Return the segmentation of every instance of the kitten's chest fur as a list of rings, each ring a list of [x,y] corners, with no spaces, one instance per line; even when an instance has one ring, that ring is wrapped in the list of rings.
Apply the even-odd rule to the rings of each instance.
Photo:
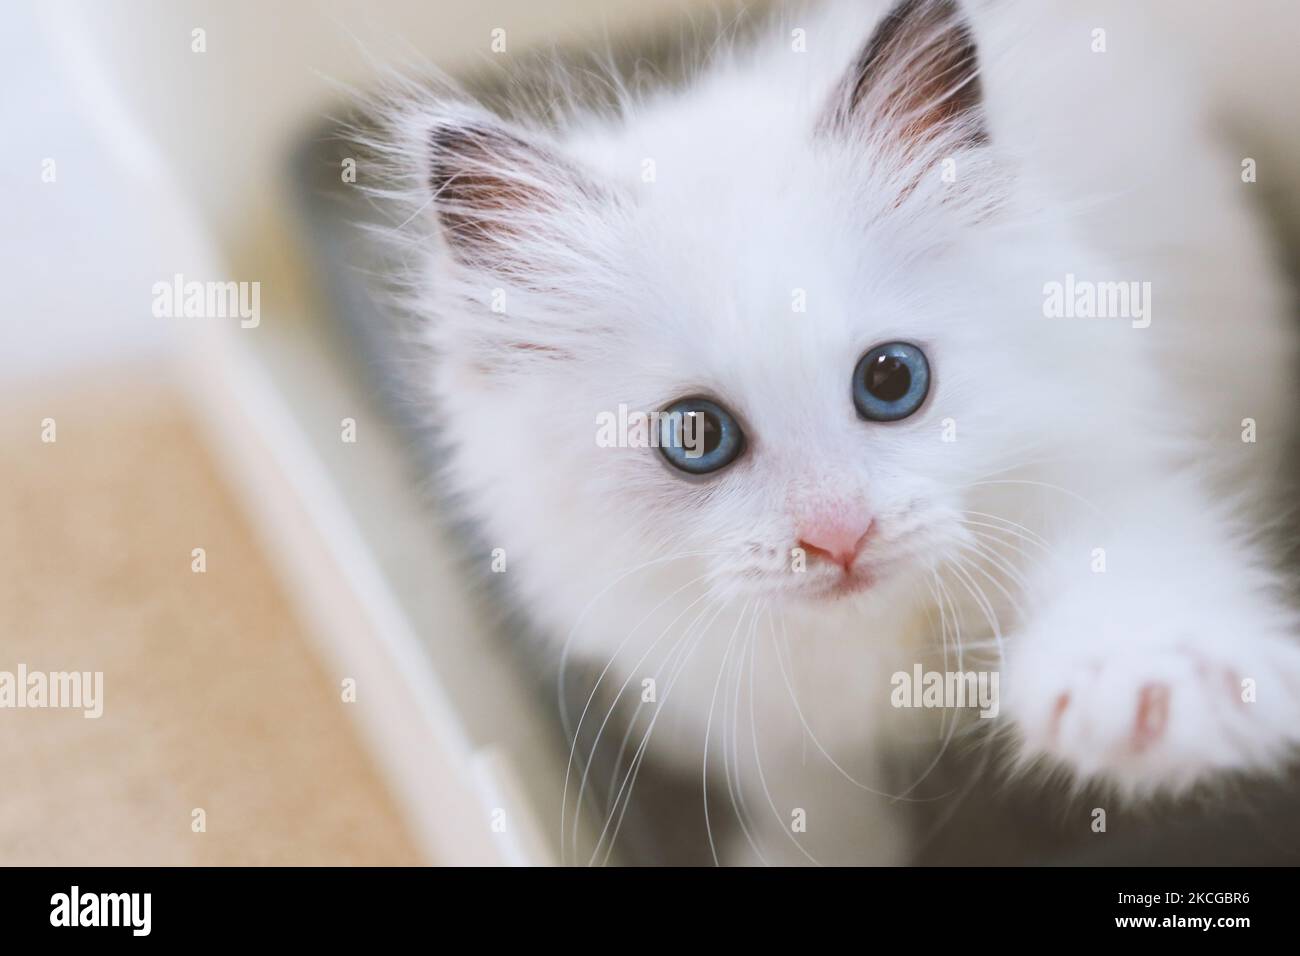
[[[908,747],[909,740],[933,741],[939,710],[896,706],[894,674],[957,668],[957,634],[924,599],[930,594],[901,586],[867,605],[851,600],[819,604],[733,600],[721,609],[686,595],[665,604],[663,597],[676,589],[645,591],[640,599],[619,600],[587,619],[575,641],[589,673],[602,674],[607,691],[642,700],[636,710],[656,720],[649,747],[678,764],[699,762],[705,748],[743,736],[745,747],[772,764],[802,763],[811,748],[871,776],[884,750]],[[968,623],[962,639],[978,643],[987,636]],[[965,653],[965,667],[973,667],[974,654]]]

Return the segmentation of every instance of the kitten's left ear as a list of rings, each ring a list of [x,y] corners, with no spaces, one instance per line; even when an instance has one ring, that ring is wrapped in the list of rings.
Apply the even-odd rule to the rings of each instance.
[[[820,127],[826,132],[859,131],[878,137],[907,155],[942,138],[951,146],[979,145],[987,141],[975,41],[956,0],[901,0],[881,21],[838,89]]]

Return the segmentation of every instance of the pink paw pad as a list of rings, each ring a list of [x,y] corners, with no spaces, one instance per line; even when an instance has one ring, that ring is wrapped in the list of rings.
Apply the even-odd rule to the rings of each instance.
[[[1160,683],[1148,683],[1140,689],[1133,736],[1133,747],[1136,752],[1141,752],[1159,740],[1165,730],[1169,713],[1170,690],[1167,685]]]
[[[1066,692],[1059,695],[1055,702],[1049,726],[1049,739],[1055,741],[1058,737],[1061,721],[1070,703],[1070,693]]]

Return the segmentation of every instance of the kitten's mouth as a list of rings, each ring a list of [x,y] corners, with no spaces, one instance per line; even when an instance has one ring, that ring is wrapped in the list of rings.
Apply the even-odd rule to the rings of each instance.
[[[863,592],[871,588],[875,582],[875,578],[869,571],[862,569],[854,569],[845,573],[814,592],[809,596],[815,599],[822,600],[837,600]]]
[[[780,572],[752,570],[742,572],[742,577],[753,584],[757,592],[764,595],[811,603],[831,602],[864,594],[879,585],[892,575],[892,561],[862,561],[848,569],[840,568],[833,571],[823,565],[802,574],[793,574],[788,570]]]

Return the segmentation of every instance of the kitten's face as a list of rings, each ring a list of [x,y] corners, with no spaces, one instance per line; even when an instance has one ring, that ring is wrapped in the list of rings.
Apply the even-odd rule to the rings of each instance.
[[[664,186],[645,199],[623,254],[653,296],[637,295],[615,309],[630,315],[616,346],[552,378],[546,388],[567,406],[584,409],[586,428],[622,403],[644,412],[668,408],[679,399],[704,396],[730,415],[745,438],[736,459],[703,476],[684,473],[655,448],[587,448],[573,467],[593,493],[618,503],[606,526],[637,526],[645,558],[680,551],[702,552],[713,584],[729,593],[836,598],[920,572],[971,545],[972,482],[1023,462],[1033,430],[1050,428],[1042,396],[1053,392],[1046,367],[1005,314],[1025,314],[1025,303],[1007,301],[991,258],[949,217],[951,243],[933,246],[904,220],[873,223],[837,212],[840,194],[824,160],[809,152],[805,175],[821,174],[822,194],[806,188],[734,213],[702,196]],[[877,346],[902,342],[920,352],[930,381],[916,408],[895,421],[870,420],[858,409],[854,395],[860,360]],[[705,234],[679,227],[688,208],[711,224]],[[899,253],[919,242],[924,256]]]
[[[741,163],[730,149],[691,157],[693,176],[611,183],[582,170],[555,147],[527,139],[480,114],[453,118],[434,132],[435,197],[447,225],[456,279],[439,338],[459,419],[475,415],[475,427],[455,426],[460,455],[474,460],[469,484],[501,496],[483,510],[498,517],[513,498],[564,524],[561,533],[594,568],[620,569],[678,554],[694,553],[719,592],[818,599],[880,594],[886,582],[911,580],[978,543],[980,485],[1023,462],[1052,430],[1061,389],[1048,341],[1022,321],[1039,307],[1038,289],[1004,263],[1017,258],[993,247],[989,197],[997,191],[987,159],[971,40],[942,0],[905,4],[912,22],[882,26],[835,95],[826,116],[810,117],[797,129],[767,131],[742,117],[722,139],[750,144]],[[601,447],[597,424],[625,407],[638,414],[667,409],[683,398],[708,399],[743,437],[738,455],[705,475],[683,472],[655,447]],[[878,346],[902,346],[884,359],[894,363],[878,383],[886,401],[928,372],[928,387],[893,409],[897,414],[863,413],[860,361]],[[918,355],[923,368],[907,366],[900,387],[897,354]],[[968,178],[943,178],[941,163],[953,158]],[[484,309],[499,292],[504,310]],[[511,518],[500,520],[506,533],[519,528]]]

